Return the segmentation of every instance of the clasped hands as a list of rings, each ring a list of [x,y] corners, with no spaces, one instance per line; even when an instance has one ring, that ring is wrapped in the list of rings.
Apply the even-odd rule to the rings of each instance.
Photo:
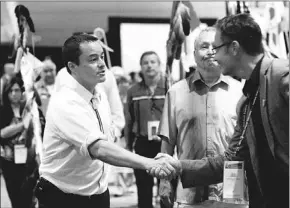
[[[154,159],[154,160],[150,166],[147,170],[148,173],[153,176],[159,178],[157,179],[162,179],[171,180],[175,178],[180,175],[182,170],[180,162],[169,155],[164,153],[159,153]]]

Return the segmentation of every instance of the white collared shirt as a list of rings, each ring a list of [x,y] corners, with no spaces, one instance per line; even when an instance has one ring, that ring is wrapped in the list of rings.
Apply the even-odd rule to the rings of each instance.
[[[115,78],[113,74],[110,70],[106,70],[106,81],[102,83],[98,84],[98,87],[102,88],[106,94],[110,107],[111,111],[112,121],[114,125],[115,129],[114,127],[115,136],[119,137],[121,136],[121,132],[125,125],[125,119],[124,115],[123,106],[119,93],[119,91]],[[60,69],[56,77],[55,85],[54,89],[55,91],[59,91],[63,85],[67,84],[66,83],[71,81],[72,77],[67,71],[68,70],[64,67],[65,68]]]
[[[108,182],[108,165],[99,160],[92,160],[88,151],[88,146],[95,141],[99,139],[102,134],[96,114],[90,103],[93,95],[81,85],[72,77],[65,83],[63,83],[61,88],[56,91],[52,96],[48,108],[46,119],[46,124],[43,142],[43,155],[41,159],[40,172],[41,176],[48,180],[64,192],[87,196],[95,194],[100,194],[107,190]],[[111,115],[106,95],[101,88],[96,87],[101,98],[98,108],[105,134],[110,139],[111,135],[110,131],[111,125]]]

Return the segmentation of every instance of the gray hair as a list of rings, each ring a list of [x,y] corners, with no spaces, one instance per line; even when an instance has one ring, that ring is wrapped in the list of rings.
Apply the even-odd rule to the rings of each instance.
[[[203,29],[202,29],[197,36],[194,42],[194,49],[196,49],[197,44],[199,40],[203,33],[208,32],[215,32],[216,30],[216,28],[214,27],[207,27]]]

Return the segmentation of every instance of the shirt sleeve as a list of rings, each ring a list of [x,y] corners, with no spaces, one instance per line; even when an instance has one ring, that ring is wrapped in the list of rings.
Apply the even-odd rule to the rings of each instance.
[[[177,134],[176,117],[175,110],[175,105],[174,94],[172,91],[168,91],[167,95],[166,96],[162,114],[161,119],[159,124],[158,135],[162,137],[161,138],[166,140],[166,141],[172,145],[174,145],[176,144]]]
[[[89,108],[73,101],[66,103],[62,104],[54,105],[55,107],[52,113],[52,121],[57,130],[60,138],[65,140],[69,143],[73,144],[79,153],[84,156],[89,156],[88,146],[94,142],[101,139],[101,138],[105,138],[93,116],[94,116],[94,112],[89,111]]]

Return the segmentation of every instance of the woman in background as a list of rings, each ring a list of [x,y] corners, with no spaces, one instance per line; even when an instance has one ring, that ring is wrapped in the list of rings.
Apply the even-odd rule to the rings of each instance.
[[[4,151],[1,155],[3,176],[5,181],[8,194],[13,208],[30,208],[34,207],[33,188],[33,183],[31,179],[35,178],[33,174],[37,174],[37,164],[35,155],[35,147],[34,132],[32,122],[32,114],[29,112],[22,118],[23,111],[26,110],[25,103],[22,98],[24,90],[22,78],[14,77],[4,86],[3,99],[3,106],[0,107],[0,113],[1,117],[0,122],[0,143]]]

